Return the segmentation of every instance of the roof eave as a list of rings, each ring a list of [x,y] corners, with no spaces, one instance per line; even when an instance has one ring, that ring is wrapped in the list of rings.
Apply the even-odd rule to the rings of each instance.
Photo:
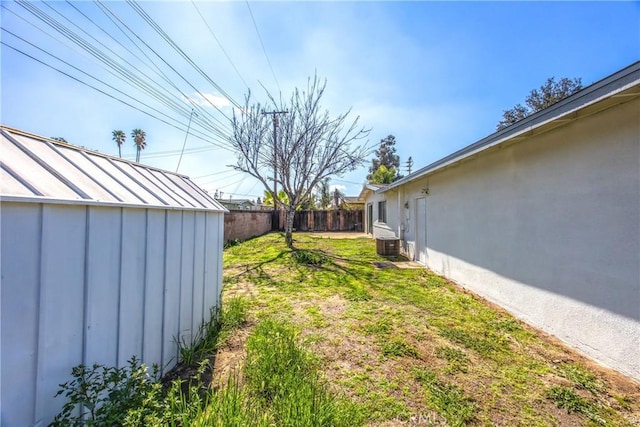
[[[566,122],[578,119],[577,112],[595,104],[602,102],[634,87],[640,86],[640,61],[631,65],[585,88],[571,96],[506,128],[496,132],[449,155],[437,161],[432,163],[376,192],[382,193],[451,165],[488,149],[520,138],[525,139],[538,129],[552,123],[561,121]]]

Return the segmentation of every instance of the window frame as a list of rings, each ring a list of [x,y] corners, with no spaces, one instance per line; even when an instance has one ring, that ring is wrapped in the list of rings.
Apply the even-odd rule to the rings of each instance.
[[[387,222],[386,201],[387,200],[382,200],[384,201],[378,201],[378,210],[377,221],[381,223],[385,223]]]

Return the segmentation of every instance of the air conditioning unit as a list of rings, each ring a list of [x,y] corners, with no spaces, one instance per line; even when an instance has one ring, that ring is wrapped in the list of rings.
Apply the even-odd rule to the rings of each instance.
[[[399,256],[399,250],[400,244],[399,239],[391,237],[381,237],[376,239],[376,251],[378,255],[385,256]]]

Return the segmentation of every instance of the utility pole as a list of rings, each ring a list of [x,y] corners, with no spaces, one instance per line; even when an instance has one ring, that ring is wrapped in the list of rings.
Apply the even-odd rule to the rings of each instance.
[[[274,171],[274,181],[273,204],[275,210],[277,206],[277,143],[277,134],[278,118],[278,114],[286,114],[289,112],[285,110],[283,111],[273,111],[269,112],[265,111],[262,111],[262,114],[271,115],[273,120],[273,139],[274,163],[273,167]]]
[[[406,162],[406,167],[408,171],[408,174],[411,174],[412,167],[413,165],[413,161],[411,155]]]

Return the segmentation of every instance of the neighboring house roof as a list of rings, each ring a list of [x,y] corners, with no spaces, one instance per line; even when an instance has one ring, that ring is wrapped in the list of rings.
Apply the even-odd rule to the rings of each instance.
[[[632,97],[640,96],[640,60],[619,71],[581,90],[559,102],[486,137],[439,160],[424,167],[376,192],[384,192],[452,165],[495,147],[508,143],[516,142],[547,131],[577,119],[606,109],[628,100]]]
[[[66,204],[103,205],[190,210],[223,211],[227,210],[185,176],[103,154],[65,143],[4,126],[0,126],[0,151],[2,155],[0,165],[0,201],[44,202]]]
[[[365,202],[361,200],[360,201],[359,196],[345,196],[342,198],[345,203],[351,203],[353,204],[361,203]]]
[[[364,184],[362,189],[360,193],[357,197],[360,202],[365,202],[368,193],[372,193],[378,191],[382,191],[387,188],[388,184],[377,184],[368,183]]]
[[[216,199],[219,203],[225,206],[261,206],[248,199]]]
[[[217,199],[221,202],[236,204],[248,204],[255,205],[255,204],[252,200],[248,199]]]

